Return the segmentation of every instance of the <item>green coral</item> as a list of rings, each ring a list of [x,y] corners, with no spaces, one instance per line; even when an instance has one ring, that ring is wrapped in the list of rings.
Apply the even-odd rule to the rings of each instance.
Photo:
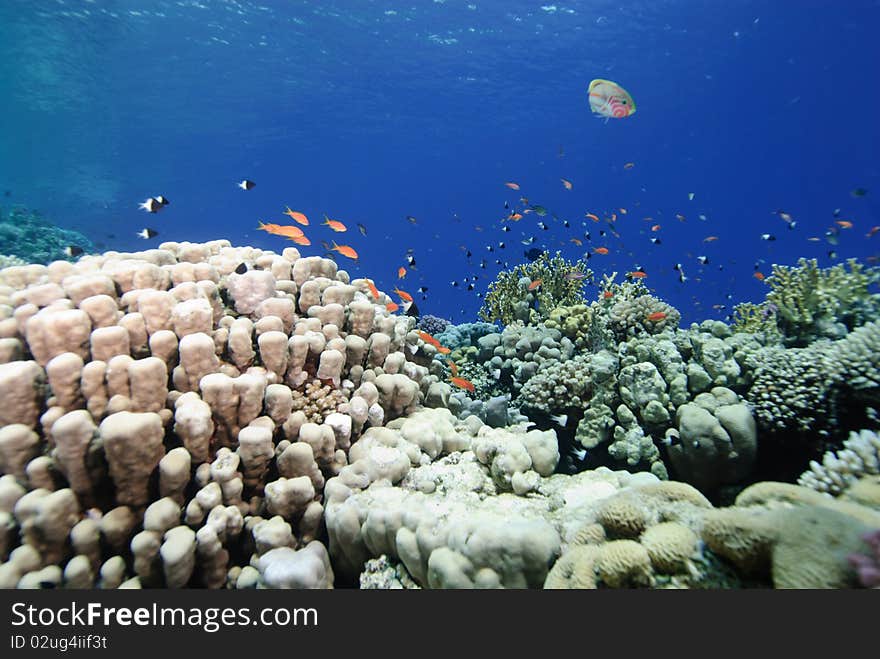
[[[548,319],[544,323],[546,327],[556,329],[571,340],[578,349],[583,349],[589,345],[590,334],[594,313],[590,306],[583,304],[556,307],[550,314]]]
[[[820,338],[837,339],[876,316],[880,309],[880,295],[868,291],[871,285],[880,282],[880,269],[866,268],[855,259],[823,269],[819,268],[817,260],[800,258],[796,266],[773,265],[772,274],[765,280],[770,289],[764,302],[759,305],[747,303],[735,307],[734,331],[759,332],[778,331],[787,346],[803,347]]]
[[[546,250],[533,262],[517,265],[513,269],[500,272],[495,281],[491,283],[479,314],[482,319],[489,322],[501,321],[505,326],[517,321],[531,325],[535,325],[549,318],[554,309],[563,306],[570,306],[583,303],[583,286],[594,277],[583,259],[573,263],[563,258],[558,251],[553,257]],[[528,290],[530,284],[540,280],[541,284],[532,291]],[[583,278],[566,277],[573,273],[583,273]]]

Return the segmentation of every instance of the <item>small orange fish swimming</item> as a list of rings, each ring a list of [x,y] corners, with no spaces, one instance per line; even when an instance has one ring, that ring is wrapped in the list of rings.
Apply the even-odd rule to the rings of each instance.
[[[453,362],[449,360],[448,364],[453,377],[457,377],[458,375],[458,369],[457,365]]]
[[[407,272],[406,268],[400,266],[397,272],[398,276],[398,279],[402,279],[406,277]]]
[[[661,229],[661,225],[660,224],[656,224],[652,226],[651,226],[650,230],[653,232],[659,231]]]
[[[588,213],[584,216],[595,222],[599,222],[600,221],[599,217],[594,214],[590,213]]]
[[[417,333],[419,337],[426,343],[430,344],[436,348],[440,347],[439,341],[430,334],[423,331],[418,331]]]
[[[456,386],[467,390],[471,392],[475,392],[475,387],[473,383],[463,378],[457,377],[450,378],[450,382]]]
[[[708,243],[716,241],[719,239],[718,236],[709,236],[703,239],[703,243]]]
[[[369,289],[374,298],[374,299],[378,300],[379,296],[379,292],[374,283],[374,282],[368,279],[366,282]]]
[[[874,226],[865,234],[866,238],[869,238],[873,236],[877,233],[880,232],[880,226]]]
[[[754,277],[760,281],[764,281],[765,279],[765,275],[759,271],[758,271],[753,274]]]
[[[393,302],[389,302],[385,307],[388,312],[393,313],[395,312],[399,309],[399,305]]]
[[[309,221],[306,215],[300,212],[290,210],[290,207],[286,207],[284,214],[289,216],[293,219],[299,224],[306,226],[309,226]]]
[[[530,282],[527,288],[529,291],[533,291],[537,288],[543,284],[541,283],[543,283],[541,279],[537,279],[531,282]]]
[[[511,213],[508,217],[507,219],[516,222],[522,219],[523,215],[519,213]]]
[[[654,312],[647,315],[646,318],[648,321],[655,322],[663,321],[666,317],[666,313],[658,311],[659,312]]]
[[[626,215],[628,212],[629,211],[625,208],[618,208],[619,212],[623,215]]]
[[[509,188],[513,190],[519,190],[520,188],[519,184],[518,184],[514,182],[505,182],[505,185]]]
[[[339,245],[334,242],[332,244],[331,251],[335,251],[344,256],[351,259],[356,260],[359,258],[357,253],[352,247],[344,245]]]
[[[341,221],[332,220],[325,214],[324,216],[325,220],[323,224],[330,227],[334,232],[347,232],[347,227]]]
[[[844,229],[849,229],[853,227],[853,223],[851,221],[845,220],[837,220],[835,223]]]
[[[280,225],[272,223],[263,223],[260,220],[258,230],[263,230],[271,234],[291,238],[299,237],[303,235],[303,231],[297,227],[292,225]]]
[[[437,348],[438,352],[442,355],[446,355],[450,353],[451,349],[447,347],[438,344]]]
[[[291,240],[298,245],[305,246],[311,245],[310,240],[306,236],[303,235],[295,237],[292,237]]]
[[[604,247],[599,247],[594,250],[594,254],[595,253],[603,255],[607,255],[609,252],[608,248]]]
[[[401,299],[407,302],[412,302],[413,300],[412,296],[406,292],[399,289],[400,288],[395,288],[394,293],[398,295]]]
[[[642,279],[647,277],[647,273],[643,271],[639,270],[635,271],[634,271],[627,273],[627,277],[638,279]]]
[[[607,300],[612,298],[614,294],[610,291],[608,291],[607,290],[603,292],[603,299]]]
[[[571,182],[563,178],[561,179],[560,179],[564,187],[568,190],[572,190],[573,186]]]
[[[623,168],[626,170],[632,169],[635,165],[636,164],[632,162],[628,162],[623,165]]]
[[[581,246],[583,244],[581,240],[577,238],[571,238],[570,241],[571,242],[577,246]]]

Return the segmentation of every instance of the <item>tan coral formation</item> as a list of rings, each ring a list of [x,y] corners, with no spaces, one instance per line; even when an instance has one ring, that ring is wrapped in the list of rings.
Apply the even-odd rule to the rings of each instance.
[[[332,586],[333,576],[326,550],[320,547],[325,482],[347,464],[349,447],[368,429],[416,409],[436,377],[411,362],[404,339],[414,326],[413,318],[390,315],[360,279],[356,285],[331,259],[301,256],[293,247],[278,253],[219,241],[204,243],[164,243],[157,248],[131,253],[111,252],[43,266],[17,265],[0,271],[3,311],[0,332],[0,468],[5,475],[0,483],[0,580],[4,585],[34,582],[35,578],[72,587],[222,586],[255,577],[256,584]],[[290,539],[279,545],[297,556],[254,554],[252,566],[231,565],[231,558],[259,544],[253,534],[261,515],[289,525]],[[52,563],[58,563],[58,574],[41,574]]]

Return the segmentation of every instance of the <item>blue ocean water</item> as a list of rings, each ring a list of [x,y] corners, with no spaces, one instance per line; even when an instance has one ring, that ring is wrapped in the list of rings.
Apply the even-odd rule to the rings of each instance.
[[[590,259],[597,274],[643,268],[655,293],[681,310],[685,321],[724,317],[738,300],[761,300],[766,286],[752,275],[806,255],[825,265],[847,258],[875,259],[880,252],[880,233],[868,238],[870,228],[880,224],[880,95],[875,66],[880,60],[880,2],[873,0],[696,1],[348,0],[297,2],[210,0],[3,0],[0,4],[0,184],[0,205],[18,204],[41,211],[48,221],[84,232],[102,249],[139,249],[166,241],[226,239],[280,251],[290,242],[255,230],[259,221],[287,224],[286,205],[311,217],[305,254],[325,254],[320,241],[336,239],[360,252],[358,264],[337,257],[354,276],[371,276],[382,290],[427,288],[426,299],[415,298],[422,311],[461,321],[474,319],[486,286],[500,269],[524,261],[523,250],[539,246],[575,259],[589,249],[605,245],[611,253]],[[594,77],[615,80],[631,93],[639,110],[627,119],[605,121],[590,114],[586,87]],[[503,234],[504,203],[520,208],[519,196],[549,209],[546,217],[529,214]],[[604,218],[616,212],[619,237],[597,235],[603,226],[584,219],[587,211]],[[138,209],[140,201],[161,194],[172,203],[155,216]],[[324,213],[350,227],[339,235],[320,225]],[[413,249],[417,266],[400,282],[396,271]],[[134,234],[148,225],[160,235],[146,242]],[[776,215],[777,209],[792,214],[794,229]],[[244,177],[257,183],[249,192],[236,187]],[[689,280],[681,283],[673,264],[680,262]],[[824,235],[832,227],[839,233],[833,246]],[[851,230],[834,225],[835,219],[852,221]],[[593,240],[574,245],[587,229]],[[476,275],[473,291],[462,281]]]

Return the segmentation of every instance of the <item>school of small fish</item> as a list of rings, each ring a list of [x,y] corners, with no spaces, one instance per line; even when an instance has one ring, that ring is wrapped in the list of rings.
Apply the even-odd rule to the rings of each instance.
[[[665,212],[655,208],[650,216],[639,213],[640,201],[607,210],[589,206],[582,211],[581,220],[569,219],[524,195],[524,182],[512,179],[502,182],[508,191],[517,193],[516,198],[503,200],[504,213],[498,218],[497,229],[503,233],[520,232],[510,238],[529,248],[521,253],[532,262],[555,246],[585,249],[582,258],[605,257],[609,269],[623,265],[626,280],[645,280],[650,276],[644,267],[635,264],[635,254],[624,242],[644,236],[650,244],[668,254],[671,250],[660,236],[668,237],[660,216],[667,215],[686,225],[689,217],[677,209]],[[723,251],[725,241],[735,237],[729,230],[710,233],[692,224],[703,245],[721,244],[711,257],[707,254],[698,255],[685,251],[681,262],[675,262],[668,271],[682,284],[692,280],[685,274],[686,262],[693,259],[697,272],[692,281],[699,282],[710,266],[722,271],[731,265],[731,278],[739,265],[740,255]],[[279,214],[287,217],[286,223],[258,220],[257,230],[288,240],[303,248],[313,244],[303,228],[351,235],[345,222],[323,212],[323,222],[315,229],[305,212],[286,206]],[[636,112],[635,100],[619,83],[597,77],[588,85],[588,102],[591,112],[606,121],[632,117]],[[807,236],[806,241],[813,244],[825,242],[836,247],[844,233],[858,228],[853,216],[841,217],[842,209],[833,210],[831,219],[823,234]],[[353,245],[319,240],[327,258],[343,258],[358,265],[360,256]],[[384,307],[390,314],[402,310],[411,315],[419,316],[413,295],[395,286],[393,292],[400,302],[388,301]],[[451,288],[484,297],[476,282],[492,277],[471,272],[450,280]],[[404,280],[416,267],[415,249],[410,248],[393,270],[397,281]],[[138,209],[155,216],[171,203],[164,195],[154,195],[138,204]],[[461,244],[466,260],[466,271],[475,268],[484,271],[490,269],[490,257],[474,262],[472,248]],[[790,232],[796,230],[798,224],[793,213],[784,209],[770,210]],[[590,186],[577,187],[575,178],[564,175],[557,178],[564,191],[578,197],[577,191]],[[450,362],[451,384],[472,391],[473,384],[457,376],[457,367]],[[769,245],[778,240],[769,221],[765,231],[754,238]],[[760,283],[766,280],[761,266],[767,263],[766,258],[757,258],[751,276]],[[490,255],[507,248],[507,241],[490,241],[482,246]],[[157,237],[160,231],[153,227],[144,227],[135,234],[146,241]],[[632,159],[619,165],[628,177],[635,176],[636,162]],[[253,180],[243,179],[235,185],[242,191],[251,191],[257,186]],[[518,261],[494,258],[494,269],[509,268]],[[717,312],[726,311],[732,295],[728,293],[724,302],[708,305]],[[382,297],[373,279],[366,279],[370,293],[376,301]],[[83,254],[83,248],[69,244],[64,253],[74,258]],[[567,281],[583,280],[585,273],[574,270],[563,275]],[[442,352],[445,348],[429,335],[421,333],[420,338]],[[880,232],[880,224],[865,229],[864,238],[869,241]],[[405,221],[424,232],[422,221],[413,215],[406,215]],[[855,188],[849,194],[857,200],[869,194],[866,188]],[[529,292],[540,291],[544,282],[538,278],[527,285]],[[697,192],[687,191],[688,208],[702,210],[694,204]],[[354,225],[362,238],[369,236],[366,225],[357,221]],[[665,268],[652,274],[651,281],[656,285],[662,281]],[[413,289],[426,301],[429,288],[423,285]],[[706,212],[695,212],[700,223],[711,221]],[[638,224],[628,220],[632,210],[642,216]],[[833,260],[838,258],[836,249],[829,249],[825,255]],[[651,314],[646,320],[656,322],[662,320],[662,314]],[[473,224],[473,231],[484,234],[487,227]],[[602,299],[610,300],[614,294],[606,290],[601,293]],[[566,151],[559,145],[557,157],[563,158]],[[569,230],[575,235],[561,236],[559,230]],[[461,222],[456,212],[450,221]],[[700,299],[693,295],[695,305],[700,306]],[[723,219],[717,229],[726,229]],[[617,263],[617,258],[629,263]],[[543,189],[539,182],[534,186]]]

